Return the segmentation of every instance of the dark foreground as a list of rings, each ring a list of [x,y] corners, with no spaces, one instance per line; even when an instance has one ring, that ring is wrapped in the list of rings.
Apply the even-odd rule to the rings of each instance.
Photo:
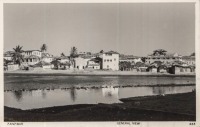
[[[125,103],[117,104],[90,104],[78,105],[64,106],[45,108],[29,110],[23,110],[6,107],[4,107],[4,116],[5,121],[31,121],[29,122],[38,121],[196,121],[196,95],[194,91],[189,93],[177,94],[171,95],[159,96],[137,97],[124,99],[120,99]]]

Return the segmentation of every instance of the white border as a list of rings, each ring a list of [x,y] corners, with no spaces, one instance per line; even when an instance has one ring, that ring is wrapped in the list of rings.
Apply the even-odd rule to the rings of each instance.
[[[196,96],[197,94],[196,101],[197,112],[196,117],[196,125],[192,126],[194,127],[200,127],[200,115],[199,117],[200,109],[197,107],[200,107],[200,77],[200,68],[198,64],[199,64],[200,60],[200,36],[199,32],[200,24],[199,26],[200,21],[200,17],[199,0],[0,0],[0,45],[1,43],[0,50],[0,80],[0,110],[0,127],[12,126],[14,125],[7,125],[8,122],[4,122],[4,113],[3,115],[4,108],[3,110],[4,104],[4,95],[3,88],[4,90],[3,75],[3,41],[3,4],[6,3],[155,3],[155,2],[159,3],[163,3],[186,2],[192,2],[196,3],[195,6],[195,42],[196,62]],[[57,126],[62,127],[66,127],[66,125],[70,127],[78,126],[82,127],[83,126],[89,126],[93,127],[102,126],[106,127],[115,126],[131,126],[129,125],[117,125],[117,122],[23,122],[23,126],[28,126],[32,127],[39,126],[43,127],[50,126],[54,127]],[[189,121],[187,122],[146,122],[140,121],[140,125],[136,127],[140,127],[167,127],[171,126],[176,127],[184,127],[191,126]],[[15,125],[19,127],[21,126],[19,125]]]

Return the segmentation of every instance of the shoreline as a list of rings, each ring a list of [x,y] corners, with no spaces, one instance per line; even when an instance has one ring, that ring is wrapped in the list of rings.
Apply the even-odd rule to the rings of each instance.
[[[155,95],[157,96],[150,96],[134,97],[119,99],[124,103],[102,104],[103,103],[95,104],[81,104],[75,105],[59,106],[43,108],[27,110],[23,110],[4,106],[4,120],[7,121],[196,121],[196,92],[190,92],[188,93],[170,94],[163,96]]]
[[[51,76],[140,76],[157,77],[194,77],[197,75],[194,73],[190,73],[178,74],[160,73],[145,72],[141,72],[123,71],[90,71],[83,71],[65,70],[51,70],[33,71],[26,71],[19,70],[15,71],[9,71],[5,72],[4,70],[4,74],[5,76],[10,75],[34,75]]]

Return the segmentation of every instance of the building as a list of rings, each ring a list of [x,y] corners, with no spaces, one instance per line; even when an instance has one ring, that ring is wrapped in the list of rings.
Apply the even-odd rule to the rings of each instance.
[[[77,70],[82,70],[86,68],[87,64],[87,60],[85,60],[85,59],[81,57],[78,57],[74,59],[75,61],[75,68],[79,69]]]
[[[182,59],[182,61],[186,63],[187,64],[193,66],[191,65],[195,65],[195,56],[183,56]]]
[[[119,58],[119,62],[131,62],[129,63],[134,64],[138,62],[142,62],[141,58],[136,56],[130,55],[120,55]]]
[[[4,53],[4,59],[10,61],[12,61],[12,56],[14,55],[11,55],[15,52],[13,51],[8,51]]]
[[[42,52],[42,56],[40,57],[42,57],[42,61],[49,63],[53,61],[53,55],[50,55],[52,54]]]
[[[191,68],[193,67],[188,66],[174,65],[170,68],[169,69],[169,73],[174,74],[184,74],[193,72],[195,71]]]
[[[90,60],[89,60],[87,64],[87,68],[97,69],[97,70],[102,68],[102,59],[100,58],[94,58]]]
[[[173,63],[175,61],[182,61],[182,56],[176,53],[174,53],[172,54],[158,55],[148,55],[145,60],[145,63],[148,64],[154,63],[156,61],[160,61],[164,63]]]
[[[119,53],[112,51],[108,51],[110,52],[104,52],[102,57],[103,61],[102,59],[103,69],[110,70],[119,70]]]
[[[42,52],[39,50],[25,50],[27,51],[23,51],[22,55],[24,56],[24,62],[28,64],[29,65],[33,65],[38,63],[39,62],[40,62],[42,56]]]

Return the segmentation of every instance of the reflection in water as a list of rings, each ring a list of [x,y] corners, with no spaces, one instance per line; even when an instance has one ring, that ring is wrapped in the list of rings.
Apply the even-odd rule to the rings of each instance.
[[[46,98],[46,94],[45,90],[42,90],[42,98],[45,99]]]
[[[162,87],[153,87],[152,90],[153,93],[158,95],[162,95],[165,94],[165,89]]]
[[[71,98],[75,103],[76,97],[76,92],[74,87],[72,87],[70,91]]]
[[[119,94],[119,88],[107,87],[109,88],[102,88],[102,92],[104,97],[112,97],[112,96],[116,98],[118,98]]]
[[[45,90],[27,91],[23,91],[5,92],[4,94],[6,99],[5,100],[5,106],[18,108],[23,109],[28,109],[37,108],[48,107],[66,105],[83,104],[87,104],[108,103],[120,103],[119,99],[123,98],[134,97],[142,96],[155,95],[161,95],[165,94],[182,93],[191,92],[196,87],[194,86],[185,86],[163,87],[127,87],[113,88],[113,86],[109,87],[105,87],[101,88],[95,89],[90,89],[90,88],[86,90],[85,89],[81,89],[77,90],[73,87],[69,90],[65,90],[57,89],[49,91]]]
[[[19,101],[23,100],[22,99],[22,91],[14,91],[15,98]]]
[[[166,94],[167,91],[169,91],[173,93],[176,93],[175,86],[171,86],[173,87],[152,87],[152,90],[153,94],[160,95]]]

